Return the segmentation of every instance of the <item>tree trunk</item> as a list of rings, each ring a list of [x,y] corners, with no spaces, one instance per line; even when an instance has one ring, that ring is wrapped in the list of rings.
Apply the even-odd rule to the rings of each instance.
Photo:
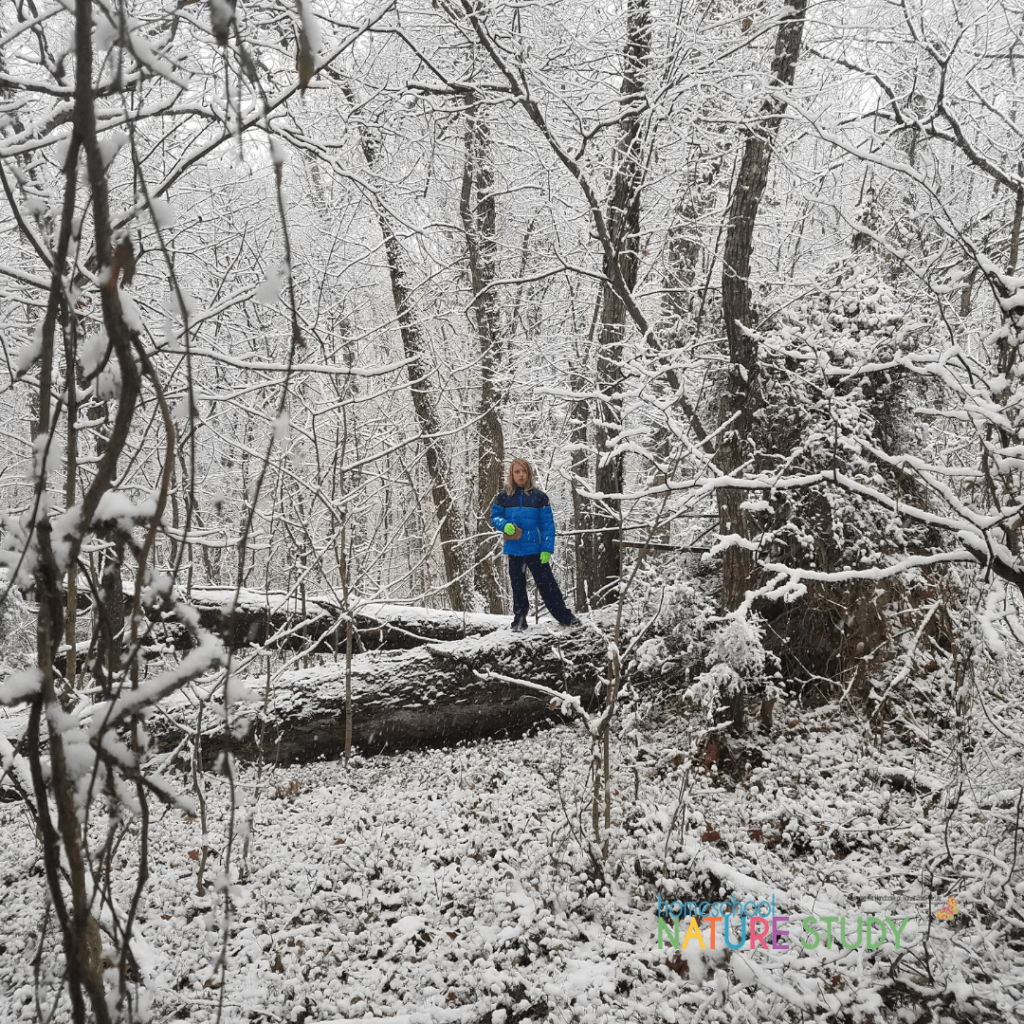
[[[570,437],[572,487],[575,582],[575,605],[577,609],[590,609],[590,581],[594,578],[593,561],[593,538],[588,529],[590,521],[584,499],[580,493],[580,483],[585,484],[588,478],[587,438],[589,415],[589,404],[585,398],[573,400],[570,410]],[[575,363],[570,369],[569,383],[571,391],[576,394],[586,393],[585,369],[589,361],[589,351],[593,338],[593,322],[587,348],[582,352],[577,348]]]
[[[413,407],[426,446],[425,459],[431,486],[431,495],[438,524],[449,603],[453,610],[464,611],[470,609],[469,590],[464,554],[465,536],[462,516],[454,496],[453,477],[442,437],[442,425],[430,383],[426,341],[422,333],[407,280],[404,255],[392,222],[384,206],[379,201],[376,205],[377,219],[383,238],[396,313],[408,366]],[[363,124],[359,124],[358,129],[362,151],[369,167],[375,167],[379,149]],[[350,86],[342,85],[351,106],[356,107],[355,96]]]
[[[501,613],[504,609],[496,562],[493,532],[489,520],[490,503],[501,488],[505,458],[500,391],[497,378],[501,363],[500,326],[493,288],[495,279],[496,219],[489,126],[478,103],[474,100],[468,105],[465,138],[465,162],[460,203],[460,212],[465,232],[472,291],[473,320],[478,338],[481,364],[481,382],[477,436],[477,535],[475,573],[476,586],[485,595],[489,612]]]
[[[296,597],[288,598],[281,592],[242,591],[234,604],[235,590],[194,588],[187,600],[197,613],[199,626],[219,637],[226,647],[237,650],[256,645],[278,650],[302,650],[312,654],[329,654],[342,649],[346,643],[348,615],[343,607],[318,597],[309,598],[303,613]],[[458,613],[395,605],[369,605],[361,608],[352,618],[357,642],[362,649],[406,649],[437,641],[454,641],[486,635],[504,627],[506,619],[487,615]],[[177,621],[154,623],[151,635],[155,643],[183,650],[194,647],[194,636]],[[345,571],[347,555],[340,555],[341,571]]]
[[[681,189],[674,205],[673,220],[669,227],[662,287],[663,291],[659,323],[649,340],[660,360],[665,380],[702,446],[713,456],[714,452],[706,440],[707,433],[697,411],[684,392],[682,382],[671,360],[671,353],[694,345],[699,334],[701,316],[693,317],[693,301],[704,249],[698,237],[699,225],[712,208],[720,188],[717,180],[721,172],[721,157],[703,173],[696,162],[686,185]],[[678,471],[673,435],[665,423],[655,424],[652,447],[667,476]],[[711,269],[706,271],[700,302],[701,310],[706,301]]]
[[[546,686],[581,700],[588,709],[605,702],[596,685],[605,671],[606,643],[595,631],[565,633],[552,628],[534,630],[513,640],[505,630],[489,641],[436,643],[410,651],[376,652],[354,656],[351,665],[351,740],[353,748],[369,754],[491,737],[518,735],[537,723],[562,720],[558,707],[551,707],[551,698],[506,680],[485,678],[489,672]],[[262,737],[264,760],[288,763],[342,755],[349,721],[346,716],[346,673],[343,664],[287,673],[274,684],[264,729],[261,719],[262,701],[236,705],[232,713],[233,736],[219,726],[202,739],[203,758],[211,761],[225,748],[246,759],[259,758]],[[172,749],[195,723],[196,711],[183,701],[172,716],[152,716],[150,726],[161,750]]]
[[[624,288],[631,296],[637,283],[640,222],[640,192],[644,171],[640,157],[642,118],[645,106],[644,74],[648,66],[651,52],[650,0],[629,0],[620,92],[620,132],[613,155],[615,167],[606,218],[611,251],[605,251],[600,321],[597,352],[597,386],[602,396],[595,411],[597,461],[595,471],[595,491],[610,495],[621,494],[624,488],[624,456],[607,454],[617,441],[622,425],[621,397],[623,346],[627,317]],[[592,603],[600,604],[616,598],[621,569],[621,501],[613,496],[594,506],[592,521],[595,546],[590,587]]]
[[[770,91],[762,103],[757,121],[746,130],[743,150],[729,212],[729,225],[723,255],[722,299],[729,358],[728,376],[720,407],[719,425],[731,424],[722,431],[717,453],[718,468],[726,475],[739,474],[756,453],[751,440],[758,401],[758,346],[752,331],[755,319],[751,306],[749,274],[755,224],[759,206],[766,185],[772,151],[787,104],[783,90],[792,85],[801,46],[806,0],[792,0],[789,11],[780,22],[771,70]],[[754,573],[753,553],[755,529],[740,507],[749,494],[741,489],[725,488],[718,490],[719,532],[735,539],[723,554],[722,603],[728,611],[741,605]]]

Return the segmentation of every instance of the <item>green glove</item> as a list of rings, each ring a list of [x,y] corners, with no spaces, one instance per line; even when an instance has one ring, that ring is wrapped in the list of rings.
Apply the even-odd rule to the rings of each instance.
[[[511,537],[515,534],[516,526],[510,522],[505,524],[503,531],[506,535]]]
[[[547,564],[551,557],[551,552],[542,552],[540,555],[540,562],[543,564]]]

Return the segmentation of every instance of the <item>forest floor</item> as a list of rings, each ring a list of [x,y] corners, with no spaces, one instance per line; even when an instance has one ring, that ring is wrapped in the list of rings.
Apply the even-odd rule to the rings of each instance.
[[[210,852],[201,896],[196,889],[203,838],[200,819],[154,806],[134,950],[141,978],[138,1012],[154,1022],[389,1020],[394,1024],[511,1024],[515,1022],[886,1021],[1024,1020],[1024,900],[1020,749],[979,723],[971,751],[940,722],[916,725],[913,742],[869,731],[858,717],[835,708],[781,708],[773,724],[687,772],[690,726],[678,704],[634,716],[625,707],[615,743],[612,823],[604,856],[590,842],[591,743],[583,729],[566,725],[525,738],[395,755],[275,768],[238,765],[234,841],[225,859],[230,802],[225,776],[204,776]],[[41,855],[23,805],[0,802],[0,862],[5,893],[0,931],[0,1020],[49,1021],[51,1008],[36,999],[50,990],[58,963],[53,920],[47,921]],[[780,948],[725,949],[720,924],[712,951],[710,912],[681,952],[655,917],[659,895],[666,900],[755,900],[772,902]],[[131,902],[139,845],[134,827],[114,853],[115,899],[123,909]],[[183,765],[167,772],[184,793],[194,790]],[[873,947],[852,944],[870,915]],[[800,924],[813,914],[820,939]],[[823,920],[836,917],[829,945]],[[691,922],[685,915],[679,929],[680,945]],[[734,914],[731,942],[741,936]]]

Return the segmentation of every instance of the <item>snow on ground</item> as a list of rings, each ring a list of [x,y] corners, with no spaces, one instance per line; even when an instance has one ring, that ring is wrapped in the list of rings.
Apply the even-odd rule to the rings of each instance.
[[[688,722],[667,717],[615,744],[614,825],[605,862],[590,856],[589,741],[570,725],[520,740],[398,755],[270,769],[238,766],[238,827],[229,865],[231,915],[225,940],[223,891],[229,784],[224,776],[205,777],[211,849],[204,896],[196,893],[202,835],[199,821],[155,806],[150,830],[149,879],[141,901],[136,952],[153,1021],[283,1021],[384,1020],[422,1024],[511,1024],[522,1020],[555,1022],[847,1020],[1024,1020],[1024,852],[1014,852],[1020,780],[984,766],[993,759],[985,743],[974,756],[977,784],[950,795],[951,749],[937,730],[932,745],[883,742],[825,709],[800,713],[733,749],[733,766],[684,772]],[[659,947],[654,907],[659,894],[667,900],[774,899],[776,915],[847,917],[852,938],[856,916],[909,917],[897,951],[891,937],[876,949],[722,949]],[[33,977],[37,949],[42,990],[50,990],[57,963],[53,921],[45,922],[42,862],[25,809],[10,801],[0,805],[0,859],[5,895],[0,946],[0,1021],[43,1021]],[[115,848],[116,903],[129,906],[138,844],[134,829]],[[953,894],[959,913],[941,921],[936,913]],[[181,765],[175,780],[185,793],[192,789]],[[251,814],[248,853],[241,846]]]

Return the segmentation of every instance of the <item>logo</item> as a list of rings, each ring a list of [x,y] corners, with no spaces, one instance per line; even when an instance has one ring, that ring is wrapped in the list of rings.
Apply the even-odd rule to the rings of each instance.
[[[950,919],[958,913],[958,905],[956,899],[950,896],[945,905],[936,912],[937,917],[941,920],[946,921]]]
[[[686,949],[690,941],[694,941],[703,949],[716,949],[720,938],[729,949],[738,950],[748,943],[751,951],[759,945],[766,950],[789,950],[798,945],[804,949],[833,948],[834,943],[846,949],[878,949],[890,938],[896,950],[900,949],[902,934],[911,918],[859,916],[853,918],[811,915],[796,917],[776,914],[774,893],[770,901],[739,900],[735,897],[715,902],[664,901],[659,893],[656,907],[658,948],[663,950],[666,937],[670,945],[680,950]],[[679,924],[682,917],[691,919],[684,935],[680,935]],[[708,928],[706,935],[702,931],[697,919]]]

